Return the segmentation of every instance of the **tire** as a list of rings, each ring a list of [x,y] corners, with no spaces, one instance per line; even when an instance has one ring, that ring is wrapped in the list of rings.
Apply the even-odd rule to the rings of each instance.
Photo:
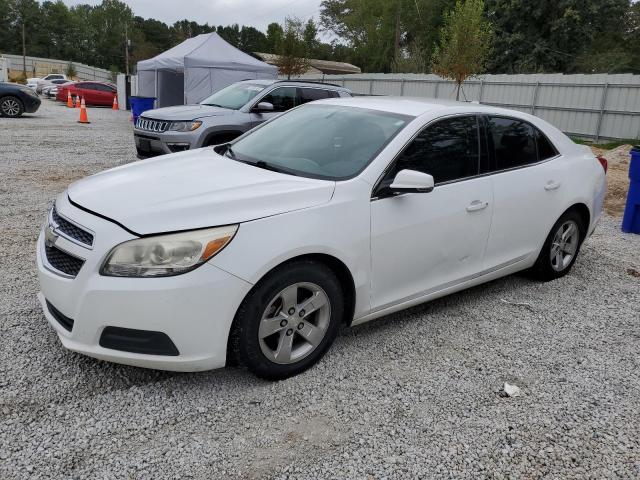
[[[241,305],[235,317],[230,336],[230,353],[236,362],[246,367],[258,377],[269,380],[281,380],[303,372],[320,360],[334,341],[344,314],[345,302],[340,283],[333,271],[323,264],[309,260],[301,260],[286,264],[270,273],[253,288]]]
[[[541,281],[551,281],[563,277],[570,271],[578,256],[581,246],[586,234],[586,228],[580,215],[575,211],[568,211],[561,216],[559,220],[555,223],[546,239],[534,266],[531,271],[534,277]]]
[[[20,117],[24,112],[24,105],[20,99],[14,96],[7,96],[0,98],[0,115],[4,117],[15,118]]]

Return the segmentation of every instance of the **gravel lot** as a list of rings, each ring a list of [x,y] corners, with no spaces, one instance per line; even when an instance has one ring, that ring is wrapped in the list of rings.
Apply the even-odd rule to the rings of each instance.
[[[544,285],[516,275],[351,329],[345,329],[323,361],[305,374],[279,383],[266,383],[237,368],[194,374],[173,374],[105,363],[65,351],[44,318],[36,299],[35,240],[49,201],[72,180],[135,159],[128,114],[107,109],[89,109],[90,126],[76,124],[77,113],[45,99],[38,114],[15,120],[0,119],[0,248],[4,254],[0,258],[0,479],[44,478],[323,478],[639,478],[640,470],[640,237],[619,232],[620,218],[606,217],[584,248],[570,276]],[[505,381],[520,386],[523,396],[509,399],[498,395]]]

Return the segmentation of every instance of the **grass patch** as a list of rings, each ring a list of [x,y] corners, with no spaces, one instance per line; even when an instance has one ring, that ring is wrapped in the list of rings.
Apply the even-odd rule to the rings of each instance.
[[[616,148],[622,145],[635,145],[640,144],[640,140],[636,139],[623,139],[601,143],[595,143],[592,141],[587,139],[574,137],[570,137],[574,142],[574,143],[602,149],[605,150],[611,150]]]

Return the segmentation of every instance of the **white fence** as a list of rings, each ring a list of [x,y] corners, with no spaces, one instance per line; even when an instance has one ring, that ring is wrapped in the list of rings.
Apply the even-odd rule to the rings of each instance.
[[[595,139],[640,139],[640,75],[622,74],[567,75],[559,74],[534,74],[530,75],[484,75],[465,82],[461,99],[523,111],[543,118],[570,135]],[[455,99],[455,83],[433,75],[397,74],[357,74],[343,76],[329,75],[307,75],[301,78],[319,80],[345,86],[357,94],[374,95],[390,95]]]
[[[93,80],[113,82],[112,74],[109,70],[93,67],[80,63],[61,60],[26,56],[26,67],[27,77],[38,77],[45,76],[50,73],[65,73],[68,67],[69,63],[72,63],[76,71],[76,75],[79,80]],[[7,68],[11,71],[23,72],[23,57],[20,55],[4,54],[0,54],[3,57],[7,60]]]

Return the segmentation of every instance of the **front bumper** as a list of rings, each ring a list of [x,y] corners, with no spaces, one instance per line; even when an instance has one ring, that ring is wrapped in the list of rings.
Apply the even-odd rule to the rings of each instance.
[[[41,99],[36,97],[33,97],[29,95],[27,95],[23,102],[25,110],[25,113],[35,113],[39,108],[41,104]]]
[[[134,128],[134,140],[139,158],[144,158],[184,151],[198,147],[197,137],[191,132],[170,132],[156,133]]]
[[[65,197],[60,197],[56,203],[58,213],[96,233],[92,249],[83,247],[60,236],[55,243],[56,247],[86,260],[75,278],[67,278],[51,267],[46,258],[44,233],[40,235],[37,245],[37,263],[41,292],[38,294],[45,316],[66,348],[99,359],[141,367],[177,371],[201,371],[225,366],[228,334],[237,308],[252,285],[210,264],[206,264],[188,273],[174,277],[152,278],[121,278],[100,276],[99,269],[104,259],[113,246],[134,237],[118,226],[74,207]],[[107,327],[161,332],[170,338],[178,351],[178,355],[172,356],[136,353],[106,348],[100,345],[101,336]],[[60,313],[74,321],[70,332],[52,313],[47,301]]]

